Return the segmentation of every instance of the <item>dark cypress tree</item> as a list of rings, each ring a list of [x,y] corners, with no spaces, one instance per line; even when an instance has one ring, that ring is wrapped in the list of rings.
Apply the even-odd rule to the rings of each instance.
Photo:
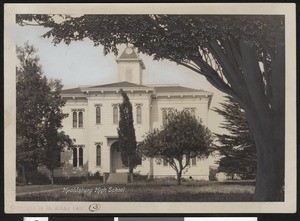
[[[138,155],[137,152],[137,145],[134,126],[133,125],[133,121],[132,106],[130,101],[126,93],[121,89],[120,91],[123,98],[123,102],[120,105],[120,118],[118,130],[119,144],[119,145],[121,152],[122,163],[129,169],[129,176],[131,183],[133,180],[133,170],[137,165],[139,161]]]
[[[224,103],[221,103],[222,109],[218,108],[212,109],[224,117],[225,121],[221,125],[220,127],[228,130],[230,134],[216,134],[218,141],[220,145],[218,149],[222,158],[219,161],[219,171],[224,172],[228,175],[232,177],[237,173],[243,179],[251,179],[255,178],[256,170],[256,151],[255,144],[249,129],[248,124],[246,120],[245,111],[230,96],[225,96],[226,99]]]

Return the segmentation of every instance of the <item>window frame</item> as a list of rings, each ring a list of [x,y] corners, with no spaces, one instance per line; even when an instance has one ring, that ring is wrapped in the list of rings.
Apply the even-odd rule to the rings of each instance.
[[[169,162],[167,160],[163,159],[163,165],[164,167],[168,167],[169,166]]]
[[[117,105],[114,105],[113,108],[113,124],[116,125],[119,123],[119,109]]]
[[[189,164],[192,166],[197,166],[197,157],[192,157],[190,160],[191,163]]]
[[[83,147],[79,147],[78,150],[78,166],[81,167],[83,166]]]
[[[96,124],[101,124],[101,107],[100,106],[96,106],[96,111],[95,109],[96,113]]]
[[[137,105],[136,110],[136,120],[137,124],[142,124],[142,109],[141,105]]]
[[[78,128],[83,128],[83,111],[79,111],[78,114]]]
[[[73,112],[72,117],[72,122],[73,128],[77,128],[78,124],[77,113],[77,111],[71,111]]]
[[[101,159],[101,146],[99,143],[96,147],[96,166],[101,166],[101,162],[102,164]]]
[[[73,160],[72,158],[73,162],[73,167],[78,167],[78,157],[77,156],[78,152],[77,147],[73,147],[72,151],[73,149]]]

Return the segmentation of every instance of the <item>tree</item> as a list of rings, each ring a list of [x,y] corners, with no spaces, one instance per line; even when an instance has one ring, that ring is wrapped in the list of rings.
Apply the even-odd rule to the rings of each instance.
[[[87,38],[91,39],[95,45],[103,45],[105,54],[111,52],[118,53],[117,44],[130,43],[137,47],[138,51],[153,56],[156,60],[167,59],[192,70],[196,73],[203,75],[210,83],[221,91],[233,97],[245,111],[247,120],[257,148],[257,165],[256,186],[254,196],[254,201],[276,201],[283,200],[284,173],[285,109],[285,32],[284,15],[230,15],[226,16],[204,15],[85,15],[78,17],[62,15],[17,15],[16,21],[21,25],[39,25],[49,28],[43,37],[53,37],[53,43],[57,44],[63,41],[67,44]],[[54,18],[60,16],[59,22]]]
[[[17,47],[17,55],[20,63],[16,70],[16,103],[17,109],[16,113],[17,153],[16,157],[17,163],[17,167],[20,173],[22,173],[24,183],[28,184],[28,175],[29,171],[36,170],[42,159],[42,149],[44,145],[43,125],[44,111],[48,107],[47,99],[44,99],[50,91],[47,85],[47,79],[43,76],[41,67],[38,63],[39,59],[36,55],[36,49],[32,46],[26,43],[23,48],[21,47]]]
[[[45,122],[44,126],[45,140],[46,142],[44,146],[44,152],[42,162],[42,164],[48,168],[50,172],[50,178],[51,184],[54,184],[54,169],[61,167],[62,163],[60,157],[61,153],[65,147],[71,147],[73,143],[69,136],[62,131],[59,131],[62,127],[61,121],[69,115],[62,113],[62,107],[66,104],[60,96],[60,92],[62,88],[62,83],[58,80],[51,80],[48,84],[52,91],[48,95],[48,105],[49,103],[48,109],[45,113],[44,120]]]
[[[139,146],[141,151],[144,156],[157,159],[158,161],[165,160],[175,171],[177,175],[177,184],[180,185],[183,170],[190,165],[190,158],[203,158],[208,157],[211,152],[211,145],[212,141],[211,134],[207,127],[203,126],[200,122],[187,111],[182,111],[180,112],[176,111],[171,115],[169,116],[168,123],[163,126],[161,130],[156,129],[152,132],[149,132],[146,137]]]
[[[22,47],[17,47],[17,55],[19,62],[16,72],[16,93],[17,91],[16,101],[17,108],[16,115],[17,138],[16,149],[17,170],[22,174],[24,183],[28,184],[28,173],[37,169],[39,165],[45,165],[53,173],[53,169],[59,166],[57,156],[60,154],[62,145],[71,143],[70,138],[62,132],[57,132],[61,125],[61,120],[67,116],[61,112],[61,107],[65,104],[58,93],[62,86],[59,81],[48,81],[44,75],[41,67],[39,64],[39,59],[36,55],[37,50],[32,46],[27,43]],[[54,181],[52,176],[51,181]]]
[[[229,131],[229,134],[216,134],[218,141],[220,144],[218,150],[221,156],[223,156],[219,161],[219,171],[224,172],[234,178],[234,174],[238,174],[242,179],[254,179],[256,172],[256,155],[255,144],[249,129],[244,110],[241,109],[237,102],[234,101],[232,97],[226,95],[226,99],[224,103],[221,103],[222,108],[214,108],[213,110],[224,117],[225,121],[221,124],[221,128],[223,128]]]
[[[133,125],[133,121],[132,106],[130,101],[126,93],[121,89],[120,92],[123,98],[123,102],[119,105],[120,111],[120,117],[118,131],[119,147],[121,151],[121,156],[122,162],[129,170],[129,176],[131,183],[133,180],[133,170],[137,165],[139,161],[139,158],[137,152],[137,145],[134,126]]]

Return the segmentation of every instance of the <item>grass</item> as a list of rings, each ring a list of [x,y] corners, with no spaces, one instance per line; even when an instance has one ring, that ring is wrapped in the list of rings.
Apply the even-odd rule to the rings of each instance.
[[[177,186],[175,181],[169,181],[159,180],[160,181],[134,183],[122,185],[105,184],[101,183],[96,184],[94,183],[88,184],[90,183],[71,185],[62,185],[24,186],[17,187],[17,193],[16,200],[19,201],[98,201],[114,201],[125,202],[129,201],[142,202],[214,202],[241,202],[252,201],[254,190],[254,182],[226,182],[198,181],[184,182],[181,186]],[[66,190],[73,191],[66,193]]]

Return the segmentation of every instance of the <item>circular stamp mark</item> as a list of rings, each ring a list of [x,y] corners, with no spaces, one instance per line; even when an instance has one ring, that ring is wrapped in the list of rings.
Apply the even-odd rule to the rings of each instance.
[[[97,203],[93,203],[95,204],[91,204],[89,207],[89,211],[94,212],[99,211],[101,207],[101,205]]]

